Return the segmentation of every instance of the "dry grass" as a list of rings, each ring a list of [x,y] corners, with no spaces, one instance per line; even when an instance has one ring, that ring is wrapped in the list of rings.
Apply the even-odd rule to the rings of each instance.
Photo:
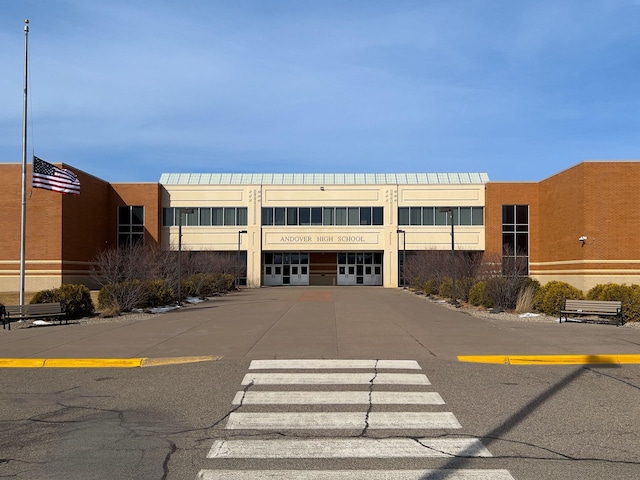
[[[517,314],[523,313],[532,312],[535,302],[535,296],[536,290],[534,285],[528,285],[519,291],[515,310]]]

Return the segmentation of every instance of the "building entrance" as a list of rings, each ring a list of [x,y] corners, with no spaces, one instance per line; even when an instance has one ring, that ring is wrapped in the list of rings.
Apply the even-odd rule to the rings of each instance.
[[[291,285],[309,285],[309,254],[306,252],[279,252],[269,253],[264,253],[263,272],[263,284],[268,286]]]
[[[263,257],[263,285],[267,286],[296,285],[304,286],[359,285],[383,285],[382,268],[382,252],[264,252]]]
[[[338,262],[337,285],[382,285],[382,252],[339,252],[337,258]]]

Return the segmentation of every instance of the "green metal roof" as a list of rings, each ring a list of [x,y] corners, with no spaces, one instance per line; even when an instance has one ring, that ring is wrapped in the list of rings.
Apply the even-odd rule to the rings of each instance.
[[[215,173],[211,174],[199,173],[163,173],[159,183],[166,185],[320,185],[335,185],[402,184],[430,185],[435,184],[484,184],[490,181],[487,173],[347,173]]]

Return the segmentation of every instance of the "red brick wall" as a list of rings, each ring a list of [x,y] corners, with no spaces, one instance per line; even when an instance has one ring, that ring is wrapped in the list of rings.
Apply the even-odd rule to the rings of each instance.
[[[27,269],[59,269],[62,244],[62,234],[59,220],[62,210],[62,198],[61,194],[40,189],[31,189],[31,167],[29,163],[27,175],[26,253]],[[0,205],[2,205],[2,214],[0,218],[0,261],[3,261],[0,269],[5,271],[4,275],[17,275],[19,270],[21,235],[22,173],[22,164],[1,164],[0,169],[0,176],[3,180],[3,184],[0,190]],[[40,261],[37,266],[27,263],[30,261]]]

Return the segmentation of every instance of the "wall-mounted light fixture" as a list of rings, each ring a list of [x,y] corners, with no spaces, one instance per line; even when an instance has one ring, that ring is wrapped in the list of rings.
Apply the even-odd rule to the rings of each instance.
[[[581,242],[581,246],[584,246],[586,243],[588,237],[586,236],[580,236],[578,240]]]

